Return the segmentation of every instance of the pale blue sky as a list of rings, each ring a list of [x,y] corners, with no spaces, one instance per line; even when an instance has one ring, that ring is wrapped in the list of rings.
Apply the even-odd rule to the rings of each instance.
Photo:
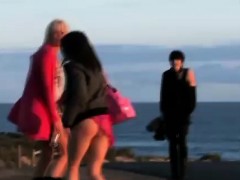
[[[1,14],[0,19],[1,24],[0,33],[0,48],[23,47],[33,47],[37,46],[42,42],[44,30],[47,24],[54,18],[61,18],[66,20],[73,29],[80,29],[86,31],[94,43],[101,44],[149,44],[169,46],[182,45],[194,45],[209,46],[219,44],[240,43],[240,0],[80,0],[0,0],[0,10]]]

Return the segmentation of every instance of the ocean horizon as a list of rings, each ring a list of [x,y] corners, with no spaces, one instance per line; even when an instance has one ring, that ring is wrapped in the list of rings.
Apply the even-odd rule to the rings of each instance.
[[[199,158],[205,154],[211,153],[213,154],[217,153],[221,156],[223,160],[234,161],[240,161],[240,133],[239,131],[240,123],[239,119],[240,115],[240,102],[199,102],[195,111],[192,116],[192,124],[191,124],[188,138],[189,144],[189,156],[193,158]],[[152,103],[134,103],[137,113],[137,118],[121,124],[114,127],[115,139],[116,137],[115,147],[125,147],[132,148],[137,155],[145,155],[168,156],[168,145],[167,141],[156,141],[152,138],[153,134],[146,131],[145,126],[155,117],[159,115],[158,108],[158,103]],[[6,118],[9,111],[13,104],[0,103],[0,121],[1,123],[0,132],[17,132],[14,126],[8,122]]]

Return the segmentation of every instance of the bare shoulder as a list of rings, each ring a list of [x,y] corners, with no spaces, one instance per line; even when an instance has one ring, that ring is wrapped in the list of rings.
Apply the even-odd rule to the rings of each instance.
[[[187,76],[187,81],[188,81],[190,86],[196,86],[197,84],[194,70],[189,68]]]

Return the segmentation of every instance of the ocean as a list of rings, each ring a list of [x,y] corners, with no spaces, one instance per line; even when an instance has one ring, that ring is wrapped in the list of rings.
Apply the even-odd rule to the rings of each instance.
[[[193,115],[189,135],[189,156],[198,158],[207,153],[219,153],[224,160],[240,160],[240,60],[239,47],[232,48],[226,47],[210,48],[188,48],[186,47],[182,49],[186,54],[186,59],[185,66],[190,67],[195,70],[197,81],[197,97],[198,103],[197,108]],[[131,147],[138,155],[158,155],[167,156],[168,145],[166,141],[161,142],[153,140],[152,135],[145,130],[146,124],[158,114],[158,109],[159,91],[162,72],[169,68],[168,55],[172,49],[156,46],[116,45],[102,45],[95,46],[98,54],[111,83],[134,102],[138,115],[136,119],[114,127],[115,131],[116,141],[115,146],[120,147]],[[0,50],[0,103],[7,102],[10,104],[0,104],[0,131],[15,131],[14,126],[7,122],[6,116],[11,106],[11,103],[16,101],[21,95],[24,86],[29,64],[29,57],[37,48],[31,49],[20,49]]]
[[[223,102],[221,103],[198,103],[197,107],[192,117],[192,123],[191,125],[188,139],[189,143],[189,156],[191,157],[198,158],[207,153],[217,153],[221,155],[223,160],[227,160],[231,161],[240,160],[240,110],[240,103],[227,103]],[[168,145],[167,141],[155,141],[152,137],[153,134],[146,131],[145,127],[149,121],[158,115],[158,103],[134,103],[137,113],[137,118],[116,126],[114,128],[115,136],[116,140],[115,145],[117,147],[130,147],[139,155],[154,155],[167,156]],[[13,104],[0,104],[0,120],[1,124],[0,128],[0,132],[15,132],[15,127],[6,120],[6,117],[12,105]]]

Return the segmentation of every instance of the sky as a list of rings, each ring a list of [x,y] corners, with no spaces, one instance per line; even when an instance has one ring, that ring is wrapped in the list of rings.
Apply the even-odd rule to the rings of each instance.
[[[0,102],[15,102],[22,93],[29,64],[29,55],[42,43],[45,29],[48,23],[56,18],[65,19],[72,30],[83,30],[88,36],[94,45],[110,45],[112,46],[100,46],[99,55],[114,85],[134,101],[158,101],[159,92],[160,74],[169,67],[167,60],[168,53],[174,48],[183,48],[187,57],[187,65],[195,70],[198,83],[198,101],[240,101],[240,50],[240,0],[93,0],[0,0],[1,23],[0,34]],[[24,52],[26,48],[32,50]]]
[[[42,41],[45,28],[50,21],[56,18],[60,18],[66,20],[72,29],[84,30],[89,36],[91,40],[96,44],[143,44],[168,46],[173,47],[177,45],[188,45],[211,46],[222,44],[240,43],[240,0],[96,0],[44,0],[38,1],[34,0],[0,0],[0,10],[1,14],[0,19],[1,24],[0,37],[0,48],[4,49],[13,48],[37,47]]]

